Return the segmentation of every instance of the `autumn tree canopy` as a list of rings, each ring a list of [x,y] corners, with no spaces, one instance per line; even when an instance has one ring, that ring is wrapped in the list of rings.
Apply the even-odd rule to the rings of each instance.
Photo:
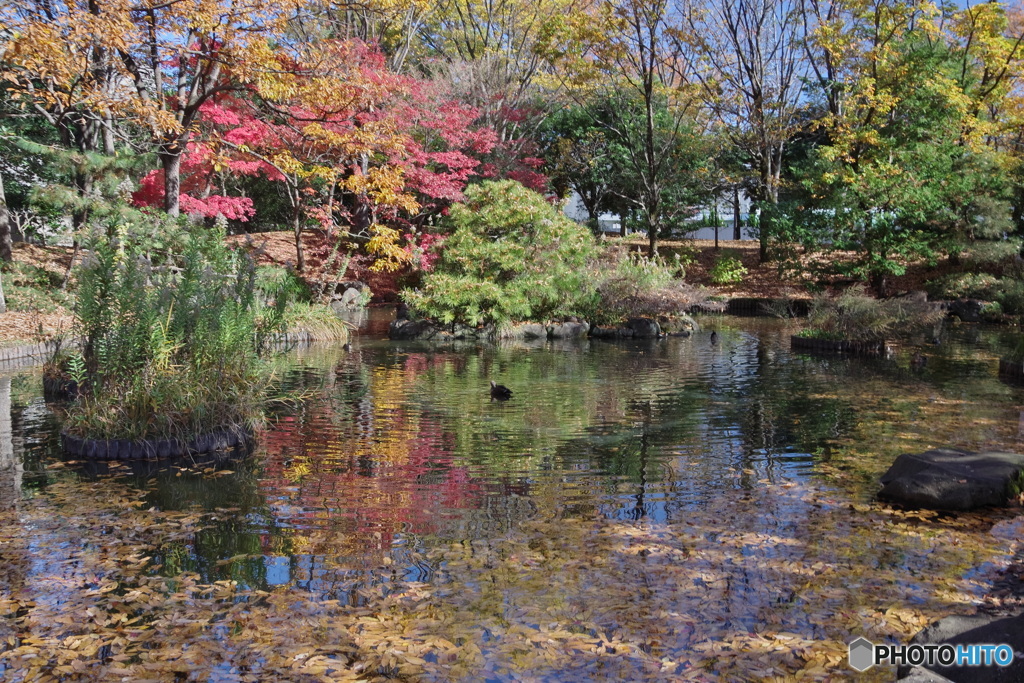
[[[589,211],[624,211],[649,235],[652,255],[660,236],[678,230],[725,185],[754,199],[764,258],[785,254],[785,242],[836,243],[836,235],[863,235],[847,245],[863,253],[875,276],[894,267],[892,259],[982,238],[977,207],[1013,216],[1015,233],[1024,221],[1021,169],[1020,83],[1024,25],[1018,12],[999,2],[963,7],[905,0],[569,0],[425,3],[420,0],[373,0],[363,3],[255,3],[250,0],[191,0],[167,4],[126,0],[50,2],[15,0],[0,7],[4,118],[37,121],[49,131],[46,144],[97,155],[150,154],[150,172],[131,175],[139,203],[178,213],[286,226],[294,232],[300,265],[302,232],[313,226],[368,248],[384,269],[400,266],[416,232],[441,229],[435,218],[460,199],[468,182],[509,177],[543,192],[565,195],[573,172],[577,189],[598,191],[602,199],[587,198]],[[877,223],[880,242],[873,242],[863,225],[854,228],[820,217],[845,215],[843,209],[898,218]],[[92,194],[96,176],[78,168],[62,180],[82,196]],[[954,188],[937,190],[948,173],[958,178]],[[922,196],[941,210],[921,212]],[[268,192],[285,208],[269,211]],[[77,224],[85,223],[87,210],[74,210]]]

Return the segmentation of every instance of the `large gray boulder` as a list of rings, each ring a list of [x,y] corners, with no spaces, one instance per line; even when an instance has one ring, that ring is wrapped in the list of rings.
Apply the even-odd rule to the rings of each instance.
[[[632,331],[632,336],[636,338],[658,338],[661,334],[661,328],[658,322],[652,319],[643,317],[635,317],[627,320],[625,324],[626,328]]]
[[[952,683],[949,679],[923,667],[912,667],[906,675],[901,680],[905,683]]]
[[[1020,656],[1024,649],[1024,615],[1004,617],[985,615],[951,616],[937,621],[916,635],[910,642],[917,644],[1005,644],[1011,646],[1016,653],[1013,661],[1008,667],[990,666],[974,666],[946,667],[935,665],[932,669],[953,683],[1010,683],[1024,680],[1024,657]],[[923,677],[928,668],[900,666],[896,675],[904,680],[923,681],[930,680]]]
[[[355,280],[344,280],[342,281],[313,281],[310,286],[314,293],[321,291],[323,297],[327,299],[332,309],[338,312],[363,308],[369,301],[371,297],[370,287],[366,283]]]
[[[881,479],[883,487],[879,494],[880,498],[915,507],[949,510],[966,510],[989,506],[1005,506],[1011,496],[1019,494],[1024,470],[1024,454],[989,452],[978,453],[944,447],[917,454],[904,454],[898,457]]]
[[[611,326],[607,327],[593,326],[590,331],[590,336],[599,339],[612,339],[633,338],[633,330],[620,326]]]
[[[964,322],[980,322],[982,318],[983,312],[988,302],[975,299],[959,299],[947,302],[947,309],[950,315],[954,315]]]
[[[388,335],[391,340],[444,342],[481,340],[495,338],[493,326],[475,327],[461,324],[445,325],[426,320],[395,319],[389,325]]]
[[[521,339],[526,340],[547,338],[547,329],[543,324],[539,323],[524,322],[509,325],[501,329],[499,333],[499,338],[508,340]]]
[[[407,319],[393,320],[389,325],[389,338],[393,340],[411,340],[418,339],[429,333],[434,331],[435,327],[428,321],[415,321]]]
[[[573,322],[555,322],[548,325],[547,330],[548,337],[552,339],[581,339],[586,337],[590,329],[590,325],[586,322]]]

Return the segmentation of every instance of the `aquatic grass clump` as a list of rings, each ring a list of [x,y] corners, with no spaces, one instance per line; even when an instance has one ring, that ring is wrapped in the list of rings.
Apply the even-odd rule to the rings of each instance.
[[[685,271],[682,262],[679,258],[667,262],[659,256],[651,259],[634,252],[630,253],[619,248],[611,247],[605,249],[599,258],[588,265],[589,280],[594,284],[595,292],[590,306],[581,311],[588,320],[600,324],[615,324],[629,317],[672,315],[688,312],[694,305],[706,301],[707,295],[705,291],[686,283],[682,278]]]
[[[289,335],[301,335],[312,341],[344,341],[348,339],[352,325],[341,319],[331,308],[319,304],[298,302],[294,302],[287,307],[284,313],[283,327]]]
[[[819,295],[812,300],[808,318],[809,325],[798,336],[819,339],[861,341],[878,341],[905,337],[937,323],[944,317],[945,313],[940,306],[908,297],[879,300],[868,295],[863,285],[856,285],[835,295]]]
[[[270,373],[264,357],[274,335],[283,329],[289,298],[287,291],[257,291],[255,264],[249,255],[227,248],[222,229],[191,226],[181,254],[154,254],[128,223],[96,231],[87,239],[88,256],[79,267],[79,302],[76,312],[76,333],[82,338],[81,356],[72,359],[83,394],[70,409],[65,427],[70,433],[93,439],[189,439],[214,429],[252,430],[262,424]]]

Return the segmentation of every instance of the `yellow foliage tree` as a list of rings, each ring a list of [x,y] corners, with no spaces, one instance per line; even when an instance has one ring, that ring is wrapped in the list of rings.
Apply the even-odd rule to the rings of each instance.
[[[120,1],[73,0],[56,4],[38,0],[14,0],[0,5],[0,35],[4,36],[2,76],[12,97],[44,116],[61,132],[65,145],[114,154],[115,140],[128,121],[147,130],[165,172],[165,210],[174,216],[179,213],[180,164],[203,104],[221,92],[255,83],[268,88],[278,75],[267,67],[276,63],[272,42],[280,42],[290,19],[302,8],[301,1],[268,4],[257,0],[187,0],[169,3]]]

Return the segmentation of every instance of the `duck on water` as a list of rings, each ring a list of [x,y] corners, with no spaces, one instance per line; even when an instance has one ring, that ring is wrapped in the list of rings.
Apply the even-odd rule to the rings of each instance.
[[[511,398],[512,394],[511,390],[503,385],[497,384],[492,380],[490,382],[490,395],[492,399],[503,400],[507,400]]]

